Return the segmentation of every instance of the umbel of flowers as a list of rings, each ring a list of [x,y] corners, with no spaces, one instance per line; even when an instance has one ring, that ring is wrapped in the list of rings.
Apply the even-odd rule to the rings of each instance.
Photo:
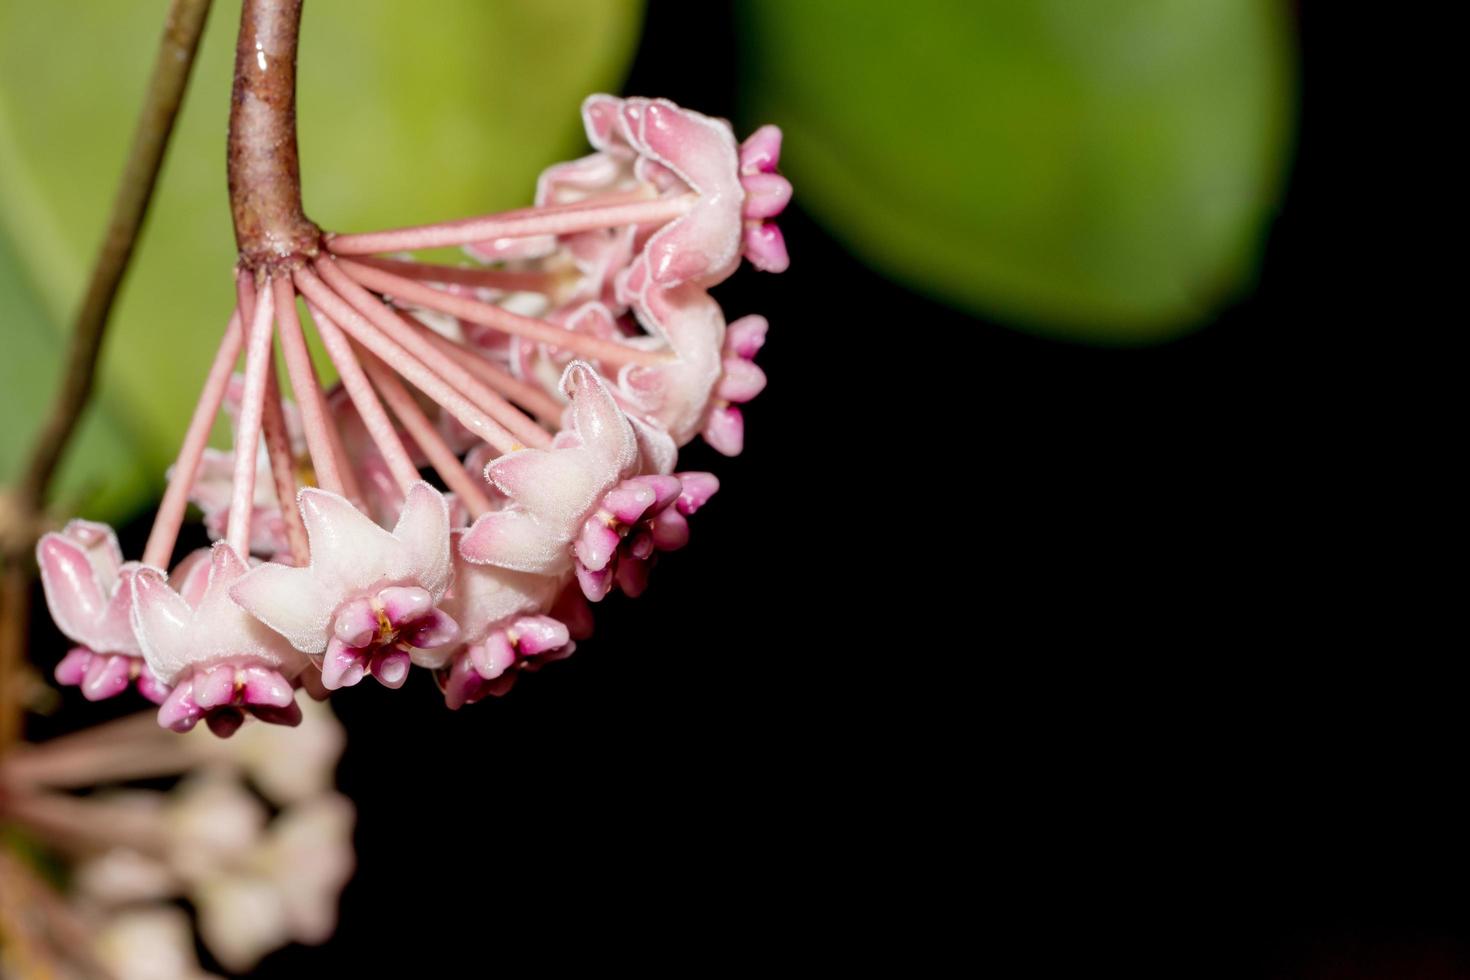
[[[286,725],[299,723],[298,687],[320,695],[370,679],[397,689],[416,667],[434,675],[451,709],[508,690],[520,673],[568,655],[591,628],[590,607],[613,591],[640,595],[659,554],[687,544],[691,517],[719,488],[713,474],[679,470],[678,449],[698,437],[728,456],[745,444],[742,408],[766,383],[754,359],[766,336],[766,319],[751,314],[730,323],[709,291],[746,261],[764,271],[784,271],[788,256],[775,219],[792,191],[777,171],[781,133],[768,125],[740,144],[728,124],[659,99],[591,96],[581,110],[593,153],[546,169],[526,210],[359,235],[323,233],[300,216],[296,186],[257,175],[273,166],[294,179],[294,130],[285,162],[263,96],[249,76],[237,81],[231,157],[232,190],[258,178],[253,197],[233,193],[242,260],[236,275],[236,302],[187,430],[141,561],[125,561],[109,527],[78,520],[41,540],[37,552],[51,614],[75,645],[55,674],[94,700],[134,687],[159,705],[159,724],[183,732],[200,723],[227,737],[249,718]],[[294,42],[250,22],[267,4],[247,3],[240,50],[294,65]],[[216,543],[171,565],[180,524],[192,501]],[[320,383],[303,333],[312,324],[341,382],[329,390]],[[209,450],[207,436],[222,409],[232,418],[233,450]],[[420,261],[415,252],[462,247],[462,263]],[[276,344],[287,370],[276,376]]]
[[[195,952],[194,930],[218,963],[234,972],[247,972],[263,955],[290,942],[321,944],[336,928],[339,895],[353,872],[353,805],[332,789],[333,773],[347,740],[328,706],[304,699],[296,731],[256,725],[226,743],[201,728],[185,737],[158,728],[142,713],[13,750],[0,764],[7,829],[28,843],[27,853],[45,853],[47,868],[66,868],[64,891],[17,852],[0,849],[0,921],[7,943],[0,947],[0,968],[9,976],[113,977],[122,980],[204,980]],[[193,908],[193,919],[176,903],[182,898]]]

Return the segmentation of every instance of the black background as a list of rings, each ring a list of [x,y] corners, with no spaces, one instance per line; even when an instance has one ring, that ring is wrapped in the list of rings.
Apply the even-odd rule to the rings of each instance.
[[[729,317],[764,312],[773,327],[760,359],[772,384],[747,410],[747,453],[732,461],[693,446],[680,465],[717,471],[723,490],[696,519],[692,547],[664,560],[644,598],[603,602],[595,635],[574,657],[522,682],[508,697],[449,712],[425,675],[395,693],[368,683],[333,701],[351,736],[338,782],[357,803],[359,873],[344,894],[338,936],[324,949],[289,948],[267,958],[258,976],[488,973],[514,962],[779,970],[856,963],[912,973],[948,964],[1009,976],[1083,968],[1207,975],[1328,978],[1469,976],[1463,753],[1463,644],[1439,639],[1428,624],[1443,591],[1423,590],[1403,539],[1420,536],[1427,502],[1412,488],[1408,426],[1425,376],[1405,353],[1402,318],[1356,276],[1356,238],[1341,232],[1345,185],[1328,140],[1336,81],[1355,70],[1315,12],[1298,16],[1303,58],[1299,139],[1285,203],[1271,231],[1258,286],[1198,333],[1155,349],[1107,350],[1052,343],[947,309],[888,282],[844,253],[796,207],[782,221],[794,263],[781,278],[746,270],[717,291]],[[738,52],[729,5],[655,0],[626,92],[664,96],[711,114],[737,116]],[[36,734],[99,715],[69,691],[62,719],[38,724]],[[147,520],[126,531],[140,548]]]

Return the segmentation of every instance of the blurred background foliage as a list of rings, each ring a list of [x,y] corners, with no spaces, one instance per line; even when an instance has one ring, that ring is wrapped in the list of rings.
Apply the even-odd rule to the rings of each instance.
[[[788,132],[782,164],[797,186],[797,201],[878,272],[972,312],[1052,336],[1105,344],[1154,343],[1186,332],[1249,287],[1288,158],[1296,88],[1289,9],[1275,0],[739,0],[736,5],[746,115],[737,128],[774,120]],[[299,103],[304,192],[309,214],[325,227],[347,231],[443,219],[526,203],[542,166],[585,151],[576,107],[587,92],[620,89],[639,35],[642,10],[638,0],[433,0],[432,8],[386,0],[312,0],[304,20]],[[52,388],[69,319],[99,240],[167,4],[84,0],[47,4],[0,1],[0,313],[6,345],[0,368],[0,482],[11,478]],[[238,0],[218,0],[138,256],[115,311],[97,399],[62,470],[59,494],[64,507],[114,521],[138,509],[157,492],[230,306],[233,245],[224,181],[224,136]]]

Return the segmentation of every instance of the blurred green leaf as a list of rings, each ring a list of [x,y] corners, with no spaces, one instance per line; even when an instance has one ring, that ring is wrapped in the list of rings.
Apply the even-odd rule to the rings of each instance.
[[[300,50],[299,117],[304,193],[308,214],[324,227],[347,231],[451,218],[528,203],[541,167],[583,149],[578,104],[588,92],[617,88],[632,55],[642,10],[639,0],[441,0],[429,6],[381,0],[318,0],[306,6]],[[9,237],[0,261],[5,339],[17,338],[19,354],[7,351],[7,385],[0,392],[0,476],[8,477],[53,388],[65,330],[99,241],[168,4],[74,0],[0,6],[0,227]],[[68,454],[62,493],[83,496],[87,515],[113,520],[144,503],[172,459],[232,302],[233,239],[225,185],[225,137],[238,2],[217,0],[135,264],[120,295],[104,354],[99,403],[89,415],[87,445]]]
[[[752,122],[776,121],[787,131],[782,165],[795,182],[797,199],[877,269],[978,312],[1006,318],[1044,333],[1107,343],[1152,342],[1190,328],[1249,282],[1282,183],[1294,102],[1294,69],[1287,6],[1277,0],[970,0],[898,3],[839,0],[748,0],[743,5],[747,86]]]
[[[42,411],[57,383],[56,375],[63,356],[64,338],[51,323],[35,291],[25,277],[15,248],[4,228],[0,227],[0,313],[3,317],[5,349],[0,361],[0,472],[0,485],[15,479],[25,462]],[[83,417],[71,449],[57,477],[62,502],[76,503],[85,499],[102,512],[123,512],[148,490],[148,478],[135,453],[135,439],[118,425],[119,413],[110,411],[105,399],[99,399]]]

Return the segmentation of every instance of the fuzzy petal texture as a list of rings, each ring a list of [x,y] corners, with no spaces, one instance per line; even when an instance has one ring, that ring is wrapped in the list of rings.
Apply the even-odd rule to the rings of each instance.
[[[453,583],[442,604],[444,611],[460,625],[460,641],[470,645],[477,644],[510,617],[548,611],[565,584],[565,576],[552,576],[526,573],[490,565],[474,564],[464,560],[457,546],[453,550],[456,559]],[[466,532],[456,532],[456,545]],[[449,650],[441,660],[447,663]]]
[[[742,210],[745,192],[739,180],[737,147],[729,124],[680,107],[665,99],[632,98],[625,100],[621,113],[624,137],[638,153],[678,175],[699,197],[692,211],[664,226],[649,239],[637,261],[646,264],[650,282],[665,289],[691,281],[708,288],[728,277],[737,267],[741,252]]]
[[[702,288],[686,286],[670,290],[645,290],[630,297],[641,323],[666,341],[679,360],[662,367],[630,366],[619,373],[620,391],[647,416],[664,428],[679,447],[693,439],[704,427],[716,384],[722,376],[726,326],[720,307]]]
[[[184,671],[232,661],[247,662],[277,670],[287,678],[296,676],[306,661],[281,638],[230,598],[230,590],[247,572],[246,564],[227,543],[219,542],[212,549],[208,583],[197,604],[192,606],[170,586],[162,570],[142,566],[135,574],[132,601],[132,624],[148,667],[158,680],[171,686]]]
[[[570,561],[564,543],[556,533],[523,511],[509,509],[485,514],[470,527],[460,546],[463,557],[476,564],[490,564],[510,570],[553,576],[565,571]]]
[[[395,584],[423,588],[437,601],[448,584],[451,568],[449,552],[449,509],[441,493],[422,481],[410,489],[394,532],[386,532],[344,498],[317,488],[304,488],[297,497],[309,539],[311,560],[304,569],[270,563],[261,565],[244,575],[231,592],[237,602],[304,653],[323,654],[334,615],[347,601]]]

